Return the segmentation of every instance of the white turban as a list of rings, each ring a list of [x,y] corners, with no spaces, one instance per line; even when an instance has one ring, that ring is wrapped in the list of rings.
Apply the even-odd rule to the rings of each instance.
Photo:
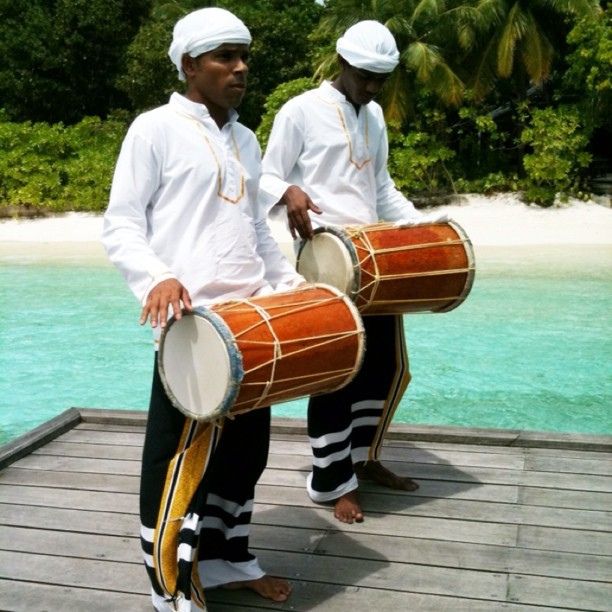
[[[173,39],[168,52],[170,58],[177,68],[180,80],[185,81],[185,76],[181,66],[181,57],[187,53],[192,57],[196,57],[202,54],[215,49],[224,43],[237,44],[250,44],[252,39],[249,30],[239,18],[227,10],[213,7],[200,9],[188,14],[177,22],[173,31]]]
[[[399,62],[399,53],[393,35],[385,26],[373,19],[359,22],[348,29],[341,38],[337,40],[336,51],[352,66],[376,73],[389,73],[393,71]]]

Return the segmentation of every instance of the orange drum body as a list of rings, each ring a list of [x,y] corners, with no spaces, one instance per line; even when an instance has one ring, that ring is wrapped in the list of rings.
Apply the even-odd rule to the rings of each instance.
[[[421,312],[448,312],[463,302],[471,289],[474,276],[474,258],[472,245],[462,228],[453,222],[398,227],[387,223],[342,228],[332,227],[318,228],[312,240],[303,242],[298,254],[297,269],[308,281],[329,283],[349,295],[362,314],[397,314]]]
[[[289,292],[221,303],[184,314],[180,320],[171,320],[161,339],[158,363],[163,384],[173,404],[190,418],[206,421],[302,396],[331,391],[348,384],[356,374],[363,358],[364,336],[362,321],[355,307],[348,298],[331,286],[311,285]]]

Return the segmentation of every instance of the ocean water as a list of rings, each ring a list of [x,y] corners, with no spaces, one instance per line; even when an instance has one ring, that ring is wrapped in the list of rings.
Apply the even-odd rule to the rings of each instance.
[[[449,313],[404,316],[413,379],[397,413],[395,422],[612,434],[612,247],[549,247],[482,248],[477,251],[477,275],[472,292],[464,304]],[[8,441],[73,406],[146,410],[152,370],[151,330],[138,326],[139,307],[117,272],[98,256],[78,249],[58,256],[51,245],[47,253],[31,252],[27,246],[3,244],[0,257],[0,443]],[[275,416],[305,417],[306,401],[299,400],[273,407]]]

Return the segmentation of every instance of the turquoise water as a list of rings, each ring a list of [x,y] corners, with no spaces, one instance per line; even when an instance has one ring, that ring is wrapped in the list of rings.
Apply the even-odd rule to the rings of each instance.
[[[538,249],[490,249],[478,263],[478,272],[472,293],[464,304],[450,313],[405,316],[413,380],[398,410],[395,422],[612,434],[612,251],[608,248],[547,248]],[[11,439],[72,406],[146,409],[152,368],[150,331],[137,325],[139,308],[116,271],[98,259],[82,262],[77,256],[45,263],[30,255],[1,252],[0,257],[0,421],[0,443]],[[276,416],[306,416],[304,399],[274,407]]]

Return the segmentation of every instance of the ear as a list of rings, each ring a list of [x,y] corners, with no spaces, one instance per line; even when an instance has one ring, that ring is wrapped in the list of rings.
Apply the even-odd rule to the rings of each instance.
[[[188,79],[194,75],[196,71],[197,65],[197,58],[193,58],[187,54],[183,54],[181,58],[181,66],[184,73]]]

